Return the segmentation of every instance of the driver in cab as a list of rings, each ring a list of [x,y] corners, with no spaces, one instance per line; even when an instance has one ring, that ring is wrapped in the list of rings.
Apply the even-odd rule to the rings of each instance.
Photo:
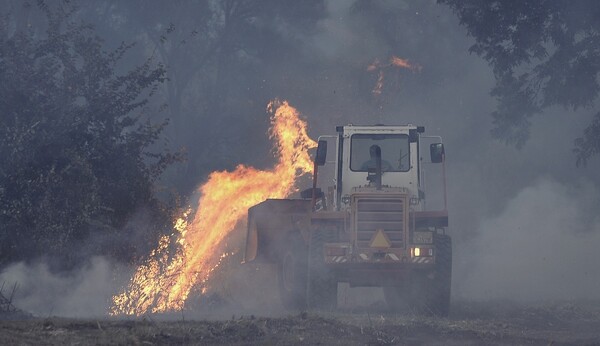
[[[377,145],[371,145],[369,149],[370,159],[365,162],[361,165],[361,170],[366,171],[372,171],[376,169],[377,156],[381,157],[381,148]],[[381,159],[381,168],[382,172],[388,171],[392,171],[392,166],[388,161]]]

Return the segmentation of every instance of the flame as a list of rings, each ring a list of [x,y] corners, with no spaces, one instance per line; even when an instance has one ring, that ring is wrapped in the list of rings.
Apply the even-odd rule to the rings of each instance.
[[[408,69],[414,72],[416,71],[420,71],[423,67],[417,64],[411,64],[408,60],[404,59],[394,56],[390,59],[390,65],[393,66],[404,68]]]
[[[368,64],[367,71],[370,71],[368,72],[374,71],[380,68],[381,66],[381,65],[378,59],[375,59],[373,63],[369,65]]]
[[[384,81],[384,74],[383,70],[379,70],[378,77],[377,81],[374,88],[373,87],[372,93],[375,95],[379,95],[382,93]]]
[[[367,65],[367,71],[370,72],[378,71],[378,78],[372,92],[376,97],[382,94],[384,83],[384,69],[391,67],[395,67],[408,69],[414,72],[420,72],[423,67],[418,64],[413,64],[409,62],[409,60],[400,58],[396,56],[392,56],[390,59],[388,64],[381,64],[379,60],[375,59],[372,64]]]
[[[245,217],[248,208],[269,198],[284,198],[296,190],[295,182],[298,177],[312,171],[313,165],[307,150],[316,147],[316,142],[309,138],[306,131],[306,122],[300,119],[298,111],[285,101],[274,100],[266,107],[271,116],[270,139],[276,141],[276,149],[279,161],[271,170],[258,170],[252,167],[240,165],[232,172],[223,171],[210,173],[207,183],[200,187],[201,196],[199,202],[199,207],[191,223],[187,222],[189,211],[175,222],[175,231],[170,237],[164,236],[146,262],[138,267],[125,290],[121,293],[113,297],[113,304],[109,313],[113,315],[119,314],[138,315],[148,312],[161,312],[182,309],[189,294],[194,287],[205,285],[213,272],[228,254],[222,253],[223,243],[239,221]],[[207,287],[200,287],[202,293]]]

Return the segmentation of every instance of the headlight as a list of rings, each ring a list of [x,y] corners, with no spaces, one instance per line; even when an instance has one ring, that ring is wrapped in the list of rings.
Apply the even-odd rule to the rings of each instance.
[[[411,256],[414,257],[429,257],[433,256],[433,249],[431,248],[421,248],[415,247],[417,248],[411,248]]]

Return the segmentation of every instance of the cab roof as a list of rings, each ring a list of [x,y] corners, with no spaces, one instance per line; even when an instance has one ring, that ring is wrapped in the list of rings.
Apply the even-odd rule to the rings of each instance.
[[[419,126],[410,124],[404,125],[385,125],[381,124],[371,125],[359,125],[349,124],[344,126],[336,126],[336,132],[341,133],[349,132],[356,133],[365,132],[369,133],[378,132],[405,132],[411,130],[417,130],[418,133],[422,133],[426,130],[424,126]]]

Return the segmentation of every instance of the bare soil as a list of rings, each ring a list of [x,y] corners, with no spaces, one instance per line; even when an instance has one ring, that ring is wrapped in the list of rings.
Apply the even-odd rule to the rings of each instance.
[[[171,345],[246,345],[250,344],[287,345],[600,345],[600,302],[553,303],[521,305],[508,302],[488,302],[484,303],[454,302],[450,318],[435,318],[403,313],[393,313],[380,306],[359,311],[343,310],[332,312],[313,311],[309,312],[289,312],[277,317],[262,317],[251,315],[223,317],[222,313],[195,314],[191,321],[185,314],[168,316],[160,315],[145,316],[135,319],[91,319],[29,318],[25,315],[13,316],[18,320],[11,320],[6,314],[0,322],[0,345],[79,345],[102,344]]]

